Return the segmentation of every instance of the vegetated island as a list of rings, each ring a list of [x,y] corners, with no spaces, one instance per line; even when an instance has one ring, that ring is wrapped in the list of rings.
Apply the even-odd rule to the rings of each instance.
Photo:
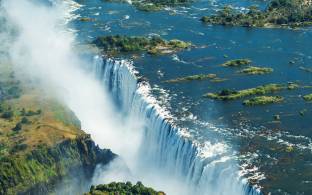
[[[215,74],[195,74],[197,75],[192,75],[183,77],[179,77],[177,78],[164,81],[164,83],[178,83],[194,81],[210,80],[210,82],[216,83],[223,82],[229,79],[224,78],[220,78]]]
[[[262,67],[251,66],[246,68],[245,68],[242,70],[238,71],[238,73],[241,73],[249,75],[259,75],[268,74],[273,72],[273,69],[272,68]]]
[[[92,140],[89,135],[85,134],[81,129],[80,122],[73,113],[68,108],[32,87],[25,87],[25,82],[21,82],[16,79],[14,74],[9,65],[5,65],[1,64],[0,69],[0,194],[44,194],[55,193],[56,187],[60,182],[66,186],[73,181],[68,179],[73,173],[83,187],[92,176],[96,165],[101,164],[106,164],[116,157],[110,150],[104,149],[100,149]]]
[[[188,5],[194,1],[192,0],[132,0],[131,3],[135,8],[141,11],[143,11],[150,12],[163,10],[165,8],[169,7],[184,6]],[[130,1],[124,0],[105,0],[108,2],[116,2],[127,3]]]
[[[149,38],[137,36],[138,37],[134,37],[119,35],[112,36],[101,36],[95,39],[92,43],[101,49],[108,55],[115,56],[117,55],[131,53],[146,52],[152,55],[169,54],[177,52],[189,48],[193,45],[190,43],[175,39],[168,41],[156,36]]]
[[[268,5],[265,10],[260,10],[255,6],[250,6],[248,13],[242,13],[236,10],[229,6],[226,6],[215,15],[207,16],[203,16],[201,19],[202,22],[208,24],[231,26],[256,27],[266,27],[270,28],[275,27],[292,27],[290,28],[302,27],[312,25],[312,5],[311,1],[307,0],[272,0]]]
[[[226,63],[221,64],[221,66],[228,67],[238,67],[242,66],[251,65],[252,61],[249,59],[233,59],[235,60],[231,60],[224,62]]]
[[[145,187],[141,182],[137,182],[134,186],[131,182],[122,183],[124,182],[111,182],[113,183],[95,186],[91,186],[90,190],[89,192],[84,194],[85,195],[106,195],[110,194],[127,195],[165,195],[165,193],[161,191],[157,191],[149,187]]]
[[[266,96],[266,94],[269,94],[281,91],[286,89],[289,90],[297,89],[299,86],[298,84],[291,82],[290,81],[287,85],[277,84],[268,84],[260,86],[253,88],[238,90],[224,89],[219,92],[215,93],[208,93],[203,96],[204,97],[217,100],[224,100],[222,101],[234,100],[244,98],[250,96],[255,96],[255,97],[243,101],[243,105],[249,106],[260,105],[270,104],[275,103],[279,103],[283,102],[284,98],[280,96]],[[312,94],[311,97],[312,99]]]
[[[189,76],[181,77],[174,79],[172,79],[164,81],[166,83],[174,83],[185,82],[197,80],[203,80],[212,79],[210,80],[217,78],[217,75],[215,74],[196,74],[198,75],[193,75]]]
[[[249,96],[254,95],[264,95],[269,93],[273,93],[279,91],[280,91],[286,88],[284,85],[278,84],[268,84],[266,85],[260,86],[253,88],[246,89],[235,91],[236,90],[225,89],[217,93],[208,93],[203,96],[209,98],[211,99],[224,100],[233,100]]]
[[[280,96],[257,96],[250,99],[246,100],[243,101],[243,105],[249,106],[262,105],[277,103],[279,103],[283,102],[284,98]]]
[[[308,95],[304,95],[303,98],[305,101],[312,102],[312,94],[306,94]]]
[[[249,66],[237,72],[240,73],[241,73],[249,75],[261,75],[271,73],[273,72],[273,70],[272,68],[264,67],[252,66],[252,61],[249,59],[233,59],[235,60],[230,60],[223,63],[221,66],[228,67],[236,67]]]

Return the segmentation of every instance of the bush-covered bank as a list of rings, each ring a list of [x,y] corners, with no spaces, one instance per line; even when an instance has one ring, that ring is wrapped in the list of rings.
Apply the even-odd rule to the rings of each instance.
[[[53,192],[53,187],[64,177],[71,172],[74,171],[82,170],[86,177],[86,178],[90,178],[92,175],[96,165],[100,163],[105,164],[112,160],[116,156],[109,150],[104,150],[95,145],[95,144],[88,135],[82,135],[74,139],[68,139],[58,144],[53,147],[49,147],[43,144],[26,154],[3,157],[0,160],[0,193],[3,194],[32,193],[38,192],[43,193],[48,193]]]
[[[122,183],[124,182],[111,182],[113,183],[95,186],[91,186],[91,188],[89,192],[84,194],[85,195],[106,195],[110,194],[127,195],[165,195],[165,193],[161,191],[157,191],[149,187],[145,187],[141,182],[137,182],[134,186],[131,182]]]
[[[255,6],[250,7],[248,13],[241,13],[229,6],[224,7],[224,9],[219,11],[216,15],[208,16],[202,16],[201,21],[207,24],[213,24],[231,26],[256,27],[301,27],[305,26],[312,25],[312,7],[309,1],[295,0],[272,0],[269,4],[265,10],[260,10]]]

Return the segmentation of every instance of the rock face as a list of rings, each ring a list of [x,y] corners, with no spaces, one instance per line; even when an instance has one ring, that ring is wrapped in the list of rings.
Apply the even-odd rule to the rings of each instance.
[[[117,156],[109,150],[99,148],[92,140],[89,135],[82,135],[74,139],[68,139],[52,147],[41,145],[27,154],[8,158],[0,158],[0,194],[46,194],[55,192],[58,185],[62,182],[66,183],[66,179],[70,180],[75,179],[70,177],[79,177],[80,186],[86,186],[86,182],[92,177],[96,164],[106,164]]]

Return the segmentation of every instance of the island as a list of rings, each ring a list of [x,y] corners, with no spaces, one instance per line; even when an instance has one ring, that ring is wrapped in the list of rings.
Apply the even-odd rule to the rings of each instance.
[[[279,96],[256,96],[256,97],[243,101],[243,105],[249,106],[262,105],[270,104],[275,103],[281,103],[284,99],[283,97]]]
[[[253,62],[249,59],[235,59],[233,60],[229,60],[225,62],[222,64],[221,65],[221,66],[228,67],[237,67],[249,65]]]
[[[91,186],[90,190],[89,192],[84,194],[85,195],[106,195],[110,194],[127,195],[132,195],[130,194],[137,195],[165,195],[165,193],[161,191],[157,191],[149,187],[145,187],[141,182],[137,182],[134,186],[131,182],[125,182],[127,183],[121,182],[111,182],[113,183],[99,185],[97,186]]]
[[[148,12],[159,11],[164,9],[167,7],[173,7],[187,5],[193,2],[193,0],[132,0],[131,3],[137,10]],[[112,2],[116,2],[127,3],[130,1],[122,0],[107,0],[105,1]]]
[[[190,43],[175,39],[168,41],[161,38],[157,36],[150,37],[150,38],[139,36],[134,37],[121,35],[114,35],[112,36],[101,36],[95,39],[93,42],[96,46],[104,51],[107,55],[114,56],[123,54],[136,53],[146,52],[149,54],[154,55],[169,54],[177,52],[189,48],[193,45]]]
[[[238,73],[241,73],[249,75],[259,75],[268,74],[273,72],[273,69],[272,68],[262,67],[251,66],[246,68],[245,68],[242,70],[238,71]]]
[[[208,16],[204,16],[200,19],[203,23],[208,24],[230,26],[255,27],[265,27],[269,28],[276,27],[292,27],[290,28],[302,27],[312,25],[312,8],[311,1],[307,0],[272,0],[264,10],[260,10],[255,6],[251,6],[247,12],[245,13],[240,12],[229,6],[226,6],[215,15]]]
[[[236,91],[236,90],[225,89],[217,93],[208,93],[203,96],[205,97],[218,100],[233,100],[249,96],[256,95],[263,95],[280,91],[286,88],[284,85],[278,84],[265,84],[267,85],[260,86],[253,88],[245,89]]]
[[[166,83],[175,83],[191,81],[198,80],[216,79],[217,77],[217,75],[215,74],[196,74],[198,75],[194,75],[182,77],[177,78],[164,81]]]

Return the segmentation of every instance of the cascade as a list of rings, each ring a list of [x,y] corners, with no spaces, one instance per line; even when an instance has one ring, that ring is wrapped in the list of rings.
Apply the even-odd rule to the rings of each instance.
[[[140,79],[139,74],[135,69],[131,62],[125,60],[103,59],[96,55],[91,70],[96,77],[111,94],[117,106],[125,115],[130,116],[134,119],[144,120],[144,134],[140,148],[139,157],[142,163],[149,164],[152,168],[179,179],[183,181],[189,187],[188,194],[248,194],[252,195],[257,194],[261,194],[260,190],[250,186],[246,179],[240,177],[238,173],[237,162],[230,157],[223,144],[212,144],[208,142],[201,144],[192,139],[186,129],[180,128],[176,126],[169,112],[159,106],[156,100],[150,93],[151,88],[147,81]]]

